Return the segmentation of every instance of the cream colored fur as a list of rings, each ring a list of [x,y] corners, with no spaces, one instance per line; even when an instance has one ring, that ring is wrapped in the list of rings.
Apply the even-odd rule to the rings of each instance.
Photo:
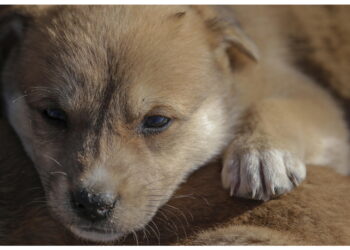
[[[330,95],[293,65],[284,29],[286,8],[236,6],[230,7],[194,6],[57,6],[38,8],[32,6],[12,8],[7,13],[20,14],[24,29],[16,31],[20,40],[6,60],[2,80],[8,118],[33,162],[40,177],[52,216],[75,235],[87,240],[109,242],[144,228],[192,172],[221,155],[223,159],[222,182],[231,195],[266,201],[289,192],[306,178],[306,164],[332,166],[338,173],[349,174],[349,155],[348,132],[341,109]],[[70,202],[70,193],[77,188],[85,188],[97,193],[111,193],[121,198],[109,219],[101,225],[105,233],[88,231],[89,222],[76,215]],[[138,129],[144,118],[155,114],[170,117],[173,122],[164,132],[151,136],[141,135]],[[47,123],[40,113],[53,103],[66,111],[70,123],[68,128],[60,129]]]

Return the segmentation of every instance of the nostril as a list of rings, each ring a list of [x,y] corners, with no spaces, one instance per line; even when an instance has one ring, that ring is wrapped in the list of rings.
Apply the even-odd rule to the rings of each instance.
[[[112,195],[104,193],[95,194],[85,189],[83,189],[76,192],[72,193],[71,197],[73,206],[78,213],[80,215],[91,220],[99,220],[107,218],[110,213],[115,206],[116,200]]]
[[[76,201],[74,205],[79,209],[84,209],[84,206],[81,204],[77,202]]]
[[[79,194],[75,192],[71,194],[71,202],[73,206],[76,210],[84,210],[85,208],[84,203],[83,205],[82,200]]]
[[[72,200],[73,203],[75,207],[81,209],[85,209],[89,202],[88,195],[87,191],[85,190],[79,190],[81,191],[73,192],[71,196]]]
[[[74,204],[76,208],[79,208],[77,209],[81,210],[85,209],[85,206],[82,204],[78,202],[74,202],[76,203]]]

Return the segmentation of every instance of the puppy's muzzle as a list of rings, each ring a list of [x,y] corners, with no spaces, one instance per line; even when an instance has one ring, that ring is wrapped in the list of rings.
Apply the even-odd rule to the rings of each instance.
[[[117,202],[117,197],[107,193],[100,193],[96,194],[86,189],[81,189],[76,191],[71,194],[72,205],[76,212],[79,216],[91,221],[101,221],[107,219],[111,215],[114,208]]]

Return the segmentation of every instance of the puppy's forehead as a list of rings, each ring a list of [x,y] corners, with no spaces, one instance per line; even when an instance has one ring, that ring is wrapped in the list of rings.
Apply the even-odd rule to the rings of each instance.
[[[170,104],[175,103],[178,107],[189,105],[188,100],[194,100],[195,96],[186,99],[186,95],[201,95],[199,83],[204,84],[208,79],[207,75],[214,67],[210,63],[212,59],[204,35],[199,32],[194,32],[195,28],[200,28],[200,24],[193,14],[180,14],[190,11],[184,7],[170,6],[65,6],[42,17],[38,22],[38,29],[33,31],[33,35],[38,34],[42,41],[36,41],[36,51],[30,57],[38,57],[49,67],[44,71],[45,83],[60,89],[72,109],[79,109],[83,105],[92,109],[115,107],[118,111],[129,114],[137,112],[142,113],[140,109],[166,102]],[[43,77],[43,72],[38,72],[38,76]],[[126,112],[126,108],[131,109]]]

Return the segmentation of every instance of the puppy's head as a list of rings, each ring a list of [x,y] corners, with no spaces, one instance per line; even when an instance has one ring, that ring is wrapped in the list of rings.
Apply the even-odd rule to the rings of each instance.
[[[142,227],[149,222],[160,206],[164,204],[189,173],[219,153],[227,141],[234,122],[234,108],[230,102],[234,94],[231,85],[230,50],[234,51],[236,63],[239,57],[254,58],[254,53],[236,32],[229,40],[206,10],[187,7],[96,6],[27,7],[15,8],[4,15],[0,25],[3,32],[0,39],[4,64],[2,79],[8,117],[34,163],[43,183],[49,207],[54,216],[78,236],[91,240],[104,241],[113,240]]]

